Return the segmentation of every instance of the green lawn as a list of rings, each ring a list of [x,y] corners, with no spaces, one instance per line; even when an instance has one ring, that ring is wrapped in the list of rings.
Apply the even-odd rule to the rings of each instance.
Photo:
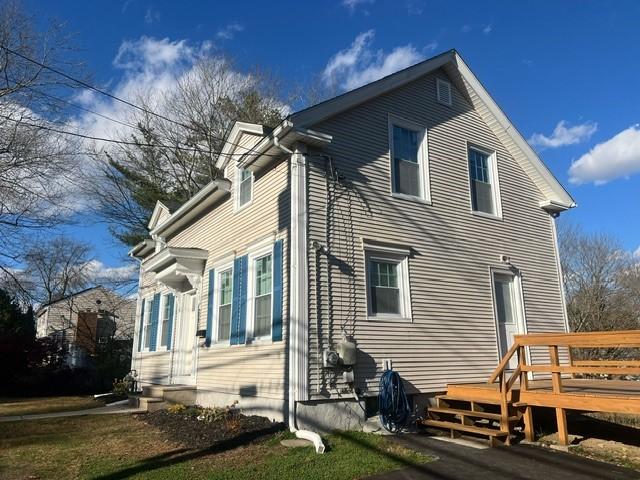
[[[61,396],[59,397],[17,398],[0,398],[0,416],[7,416],[48,413],[85,409],[105,406],[102,401],[94,399],[93,396]]]
[[[0,439],[0,478],[9,480],[33,478],[43,479],[56,478],[119,479],[129,478],[160,479],[298,479],[302,478],[336,480],[360,478],[376,473],[427,462],[429,458],[401,447],[382,436],[351,432],[334,434],[325,438],[328,452],[318,456],[311,447],[288,449],[280,445],[279,440],[289,434],[283,433],[263,442],[217,453],[211,453],[201,450],[188,450],[169,440],[158,430],[128,415],[100,415],[5,423],[1,424],[3,433]]]

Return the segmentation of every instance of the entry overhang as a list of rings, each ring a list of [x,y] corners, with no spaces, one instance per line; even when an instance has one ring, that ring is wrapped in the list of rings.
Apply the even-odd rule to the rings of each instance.
[[[206,261],[208,257],[208,251],[203,249],[174,247],[166,247],[149,259],[144,266],[146,271],[155,273],[157,281],[178,292],[185,292],[196,288],[200,285]]]

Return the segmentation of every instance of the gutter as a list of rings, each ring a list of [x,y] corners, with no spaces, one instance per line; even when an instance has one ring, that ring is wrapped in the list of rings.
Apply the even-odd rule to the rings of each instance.
[[[296,406],[298,401],[306,397],[307,387],[306,383],[307,355],[307,293],[306,289],[307,281],[307,249],[306,234],[307,222],[306,199],[306,174],[305,151],[303,145],[296,146],[294,153],[279,144],[275,134],[273,143],[282,150],[291,154],[291,212],[290,235],[291,240],[290,255],[290,275],[289,330],[288,334],[289,348],[288,409],[288,421],[289,429],[299,438],[311,441],[314,445],[316,452],[320,454],[325,453],[325,447],[319,434],[308,430],[298,429],[297,424]]]

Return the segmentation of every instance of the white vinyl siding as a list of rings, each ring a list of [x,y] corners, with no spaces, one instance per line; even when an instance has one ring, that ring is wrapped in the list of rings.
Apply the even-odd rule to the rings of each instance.
[[[339,172],[354,187],[333,195],[327,184],[325,165],[309,161],[308,222],[308,244],[330,245],[331,256],[349,265],[312,253],[309,257],[309,386],[312,399],[337,398],[339,389],[349,385],[322,368],[322,350],[332,347],[344,327],[368,360],[355,369],[355,379],[365,395],[377,395],[383,359],[393,359],[393,368],[405,379],[408,392],[441,392],[448,383],[486,381],[497,363],[496,321],[490,267],[500,266],[500,255],[509,255],[523,275],[522,300],[528,332],[561,332],[565,327],[551,219],[539,206],[545,196],[465,97],[459,94],[452,83],[453,106],[444,106],[436,101],[436,78],[448,75],[443,69],[309,127],[334,137],[323,153],[340,159]],[[366,256],[359,253],[364,238],[376,243],[412,246],[408,261],[411,304],[411,323],[368,319]],[[430,183],[433,205],[389,199],[388,123],[391,115],[403,116],[424,127],[428,133]],[[503,215],[502,222],[471,215],[468,161],[468,147],[472,145],[494,153],[498,162]]]
[[[417,198],[430,202],[426,128],[395,116],[389,116],[389,148],[391,164],[391,190],[394,195],[411,198]]]

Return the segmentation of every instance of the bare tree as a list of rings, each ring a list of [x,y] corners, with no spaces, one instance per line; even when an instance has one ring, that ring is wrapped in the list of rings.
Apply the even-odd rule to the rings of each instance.
[[[97,201],[100,212],[116,237],[126,244],[134,244],[146,235],[146,225],[157,199],[172,207],[181,204],[217,175],[215,164],[223,144],[235,121],[253,122],[273,127],[280,121],[286,110],[285,103],[278,101],[278,85],[273,77],[257,72],[247,74],[238,72],[230,60],[222,57],[207,57],[201,59],[187,72],[178,79],[175,88],[161,95],[156,92],[142,92],[135,102],[148,112],[133,111],[128,123],[137,125],[136,131],[127,131],[121,138],[135,145],[120,145],[96,152],[100,174],[88,187]]]
[[[562,223],[558,231],[570,329],[576,332],[640,329],[640,266],[632,254],[624,250],[618,240],[613,236],[601,233],[587,234],[575,225]],[[583,352],[587,355],[596,355],[612,358],[624,356],[630,353],[620,350],[614,350],[605,352]]]
[[[88,287],[92,283],[91,272],[91,248],[88,244],[63,236],[59,236],[47,241],[41,241],[33,244],[22,257],[25,267],[20,276],[23,287],[28,287],[33,302],[40,304],[49,303]]]
[[[29,60],[34,59],[41,64],[70,69],[70,64],[62,59],[68,52],[69,39],[63,33],[59,25],[53,25],[45,32],[34,31],[32,19],[25,15],[17,3],[8,2],[0,4],[0,271],[12,278],[17,259],[21,255],[25,236],[34,231],[50,228],[65,218],[69,212],[69,204],[64,201],[73,181],[74,159],[78,148],[67,138],[50,130],[58,123],[55,119],[60,117],[62,103],[50,93],[66,86],[61,77]]]

